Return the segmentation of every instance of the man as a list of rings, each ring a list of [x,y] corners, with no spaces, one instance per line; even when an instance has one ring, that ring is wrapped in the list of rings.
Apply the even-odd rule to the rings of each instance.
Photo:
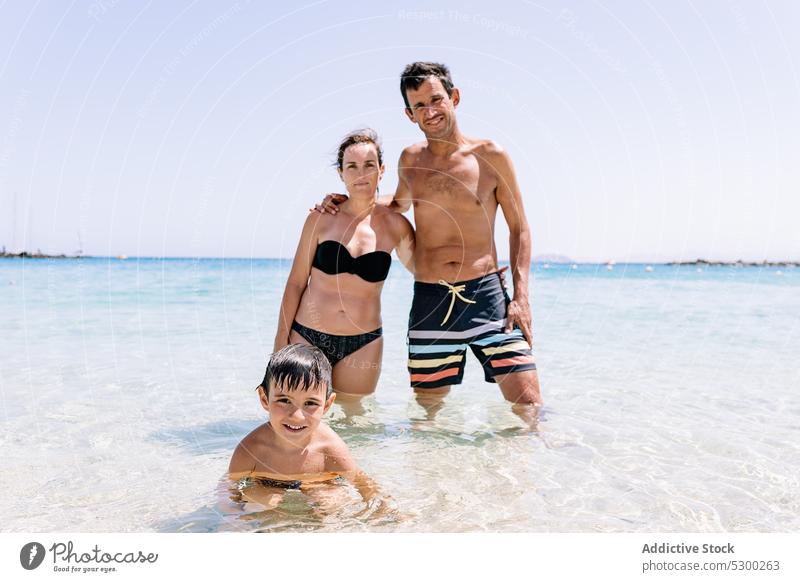
[[[438,408],[451,385],[461,383],[468,345],[482,364],[486,381],[498,383],[505,399],[515,404],[542,405],[538,376],[532,353],[532,325],[528,294],[531,237],[510,155],[493,141],[468,137],[459,130],[455,113],[461,94],[454,86],[446,65],[416,61],[405,68],[400,81],[407,117],[421,129],[427,139],[404,149],[399,159],[399,183],[394,197],[380,201],[403,213],[413,205],[416,228],[415,287],[409,326],[409,370],[417,398],[429,410]],[[494,225],[498,206],[502,210],[510,232],[510,260],[515,298],[509,299],[501,283],[494,242]],[[337,212],[329,197],[324,207],[327,211]]]

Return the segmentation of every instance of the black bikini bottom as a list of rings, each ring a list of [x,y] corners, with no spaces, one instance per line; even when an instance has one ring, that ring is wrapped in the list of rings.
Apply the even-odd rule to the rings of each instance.
[[[263,486],[297,490],[301,489],[302,482],[298,480],[278,480],[265,477],[259,477],[254,480]]]
[[[302,325],[294,321],[291,328],[311,344],[320,349],[327,357],[332,367],[341,360],[366,345],[382,336],[382,328],[378,328],[371,332],[355,335],[334,335],[321,332]]]

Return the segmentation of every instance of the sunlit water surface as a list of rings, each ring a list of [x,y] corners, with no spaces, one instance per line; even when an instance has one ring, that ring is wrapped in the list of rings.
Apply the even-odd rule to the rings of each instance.
[[[415,402],[406,382],[405,334],[412,279],[396,263],[384,289],[385,364],[376,396],[365,399],[363,411],[348,414],[335,404],[327,421],[344,438],[362,469],[380,484],[393,510],[386,512],[366,504],[349,483],[332,483],[323,497],[288,490],[273,509],[236,499],[237,487],[223,478],[236,442],[266,418],[252,389],[261,379],[273,336],[288,263],[268,260],[85,260],[77,261],[0,260],[0,510],[3,531],[430,531],[641,532],[797,531],[800,527],[800,269],[656,266],[651,273],[643,265],[535,267],[532,286],[537,358],[546,406],[534,431],[525,427],[471,358],[463,385],[456,388],[433,420]]]

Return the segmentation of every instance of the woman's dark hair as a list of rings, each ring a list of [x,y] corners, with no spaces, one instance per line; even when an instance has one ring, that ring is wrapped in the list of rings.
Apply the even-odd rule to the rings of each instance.
[[[411,107],[406,92],[407,89],[416,90],[428,77],[434,77],[439,79],[448,96],[452,96],[454,85],[449,70],[446,65],[438,63],[426,62],[415,62],[406,66],[401,75],[400,89],[407,109]]]
[[[308,390],[320,385],[324,385],[326,390],[326,399],[332,395],[331,366],[328,360],[321,350],[313,346],[301,344],[291,344],[272,354],[269,361],[263,381],[259,387],[263,387],[265,393],[268,397],[270,384],[278,385],[289,391],[297,389]]]
[[[374,144],[377,152],[379,166],[383,166],[383,153],[379,138],[376,132],[369,128],[363,128],[350,133],[343,139],[338,148],[336,163],[338,170],[343,170],[343,160],[344,154],[347,148],[354,144],[369,143]]]

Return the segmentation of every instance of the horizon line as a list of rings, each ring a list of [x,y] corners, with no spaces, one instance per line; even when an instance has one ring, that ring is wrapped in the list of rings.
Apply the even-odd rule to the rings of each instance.
[[[689,260],[684,259],[632,260],[586,260],[570,259],[566,257],[553,259],[535,257],[531,259],[531,264],[582,265],[678,265],[683,264],[734,265],[739,264],[757,266],[775,264],[800,265],[800,259],[770,259],[750,260],[738,259],[734,260],[697,258]],[[54,259],[88,259],[129,260],[264,260],[291,261],[294,257],[240,256],[219,256],[151,255],[70,255],[62,254],[56,255],[27,253],[21,257],[21,253],[11,253],[7,252],[0,254],[0,258],[41,260]],[[509,259],[498,259],[498,263],[510,263]],[[400,262],[397,258],[393,257],[392,262]]]

